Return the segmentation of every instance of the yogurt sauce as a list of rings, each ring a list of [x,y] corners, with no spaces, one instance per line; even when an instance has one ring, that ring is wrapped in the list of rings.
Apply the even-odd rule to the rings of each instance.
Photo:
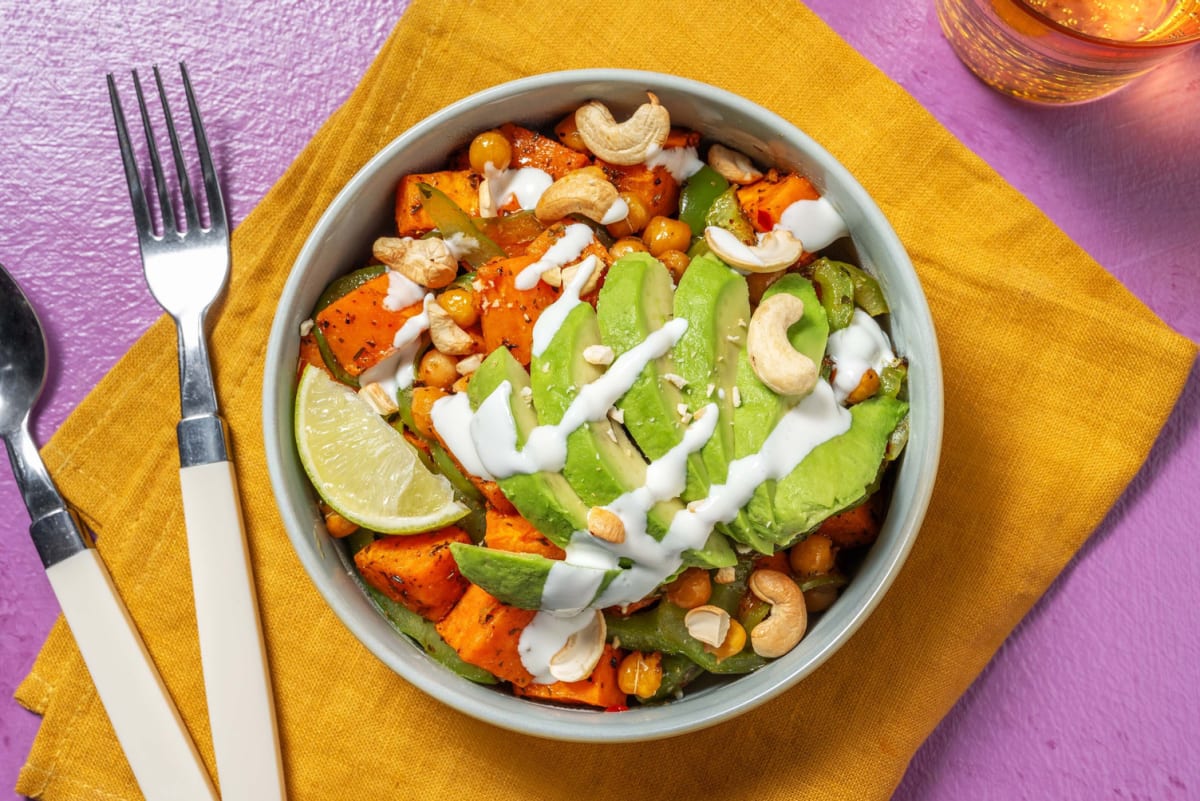
[[[827,352],[836,367],[833,388],[839,402],[843,402],[858,385],[868,369],[872,369],[879,373],[896,359],[887,335],[873,318],[862,309],[856,308],[848,326],[830,333],[827,345]]]
[[[825,197],[814,200],[802,200],[792,203],[782,212],[778,226],[790,230],[794,236],[802,242],[805,252],[814,253],[826,247],[837,239],[848,235],[848,229],[841,216]]]
[[[524,290],[534,289],[543,273],[555,268],[561,268],[572,263],[582,255],[583,251],[594,239],[593,230],[583,223],[574,223],[566,226],[563,236],[536,261],[525,268],[515,277],[514,284],[517,289]]]
[[[393,346],[397,349],[376,364],[364,371],[359,378],[361,386],[377,382],[393,397],[398,390],[411,387],[414,379],[414,362],[419,349],[421,336],[429,327],[428,309],[431,302],[436,302],[432,293],[423,293],[423,311],[405,321],[394,337]],[[413,305],[417,301],[412,301],[399,308]],[[400,275],[393,271],[388,275]],[[390,287],[388,298],[392,297]],[[412,282],[401,276],[404,281]]]
[[[523,631],[519,644],[523,665],[540,683],[552,682],[548,663],[572,635],[591,622],[590,610],[632,603],[644,597],[681,566],[683,552],[703,547],[716,524],[733,520],[761,483],[788,475],[813,448],[850,428],[850,413],[840,405],[830,384],[821,380],[814,391],[785,414],[758,452],[730,463],[728,482],[711,487],[709,496],[676,514],[660,542],[647,532],[647,516],[654,504],[678,497],[686,486],[687,457],[701,448],[714,433],[719,416],[715,403],[698,411],[680,443],[647,467],[645,484],[618,497],[605,507],[621,518],[625,528],[625,541],[613,545],[582,531],[575,533],[565,549],[566,558],[553,566],[544,587],[541,610]],[[441,399],[433,407],[434,424],[445,436],[446,445],[465,468],[477,475],[501,479],[518,474],[560,471],[565,463],[568,435],[582,424],[603,419],[612,405],[630,389],[646,364],[673,349],[687,328],[687,320],[676,317],[613,362],[602,376],[582,387],[558,424],[536,426],[518,451],[516,427],[510,407],[512,385],[505,381],[472,412],[463,394]],[[544,311],[535,325],[535,347],[545,348],[571,309],[580,303],[578,294],[594,265],[585,260],[558,300]],[[605,570],[617,568],[622,558],[632,562],[597,596]]]
[[[533,209],[542,195],[553,182],[554,178],[544,171],[536,168],[526,167],[515,169],[496,169],[489,161],[485,166],[485,174],[494,209],[498,209],[514,198],[520,208],[524,210]]]
[[[645,165],[652,169],[659,166],[665,167],[675,180],[681,183],[704,167],[704,162],[699,159],[697,149],[693,147],[678,147],[656,150],[645,159]]]

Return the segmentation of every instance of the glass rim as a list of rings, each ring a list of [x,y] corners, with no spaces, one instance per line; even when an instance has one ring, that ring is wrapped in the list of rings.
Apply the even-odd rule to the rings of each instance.
[[[1131,41],[1113,39],[1084,33],[1066,26],[1048,17],[1031,6],[1028,0],[1015,0],[1015,4],[1019,9],[1050,29],[1068,36],[1088,43],[1105,46],[1134,49],[1163,49],[1200,42],[1200,30],[1179,38],[1150,41],[1137,40]]]

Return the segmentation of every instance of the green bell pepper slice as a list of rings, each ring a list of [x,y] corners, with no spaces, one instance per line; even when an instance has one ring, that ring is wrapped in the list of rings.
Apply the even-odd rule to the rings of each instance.
[[[447,239],[457,233],[476,242],[476,247],[464,255],[463,259],[475,269],[494,258],[502,258],[507,255],[502,248],[484,234],[474,223],[469,215],[442,191],[426,183],[418,183],[418,189],[422,199],[422,206],[428,214],[443,239]]]
[[[710,167],[706,165],[688,179],[680,192],[678,218],[690,226],[693,236],[698,237],[703,235],[707,215],[717,197],[730,188],[729,182]]]

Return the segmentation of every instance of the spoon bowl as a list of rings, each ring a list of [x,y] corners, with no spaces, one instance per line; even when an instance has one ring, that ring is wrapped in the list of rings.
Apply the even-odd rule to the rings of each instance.
[[[46,344],[40,320],[25,294],[4,267],[0,264],[0,434],[6,441],[17,431],[27,427],[29,416],[44,386],[47,371]]]

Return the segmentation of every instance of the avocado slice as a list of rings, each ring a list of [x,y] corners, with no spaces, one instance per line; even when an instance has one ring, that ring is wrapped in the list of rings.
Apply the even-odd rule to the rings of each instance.
[[[851,425],[846,432],[819,445],[790,473],[776,484],[774,495],[774,514],[777,527],[777,542],[781,545],[789,545],[829,517],[862,501],[867,495],[877,479],[890,436],[909,410],[907,403],[888,396],[877,396],[850,407]]]
[[[573,572],[573,583],[595,582],[596,588],[588,602],[594,600],[622,571],[618,568],[607,569],[570,564],[549,559],[539,554],[510,552],[463,543],[451,543],[451,552],[463,576],[505,604],[525,609],[540,609],[544,587],[552,569],[557,565],[559,570],[567,569]]]
[[[665,266],[647,253],[631,253],[618,260],[610,267],[598,297],[597,315],[602,341],[618,356],[635,347],[654,331],[660,329],[673,315],[674,280]],[[677,409],[684,401],[683,392],[669,379],[679,374],[673,356],[668,353],[646,365],[634,384],[617,405],[623,414],[625,428],[643,454],[652,461],[660,458],[683,440],[685,428]],[[702,457],[696,452],[689,457],[687,485],[682,497],[685,502],[707,496],[709,484]]]
[[[790,404],[759,380],[750,363],[747,351],[743,350],[739,357],[737,380],[740,404],[733,411],[735,441],[734,456],[740,458],[757,453]],[[800,299],[804,305],[804,316],[789,329],[788,335],[793,347],[819,365],[823,358],[829,331],[828,320],[812,282],[796,274],[788,274],[775,281],[763,294],[763,301],[777,294],[788,293]],[[759,486],[745,508],[749,521],[747,544],[764,553],[771,553],[778,541],[778,529],[773,510],[774,482]]]
[[[724,483],[734,451],[733,404],[738,358],[745,345],[745,326],[751,318],[746,281],[742,276],[711,254],[703,254],[693,259],[680,279],[674,295],[674,315],[688,320],[688,328],[674,349],[673,354],[678,373],[685,381],[682,391],[684,402],[691,414],[710,403],[716,403],[720,416],[716,432],[700,452],[711,484]]]
[[[587,507],[560,473],[540,472],[529,474],[520,474],[498,479],[499,486],[520,513],[550,540],[561,547],[566,547],[575,531],[586,530]],[[530,379],[524,368],[506,348],[498,348],[487,357],[473,375],[468,388],[468,397],[473,410],[477,410],[486,398],[506,381],[511,385],[509,404],[516,427],[518,448],[523,446],[528,435],[537,426],[537,417],[527,398]]]

